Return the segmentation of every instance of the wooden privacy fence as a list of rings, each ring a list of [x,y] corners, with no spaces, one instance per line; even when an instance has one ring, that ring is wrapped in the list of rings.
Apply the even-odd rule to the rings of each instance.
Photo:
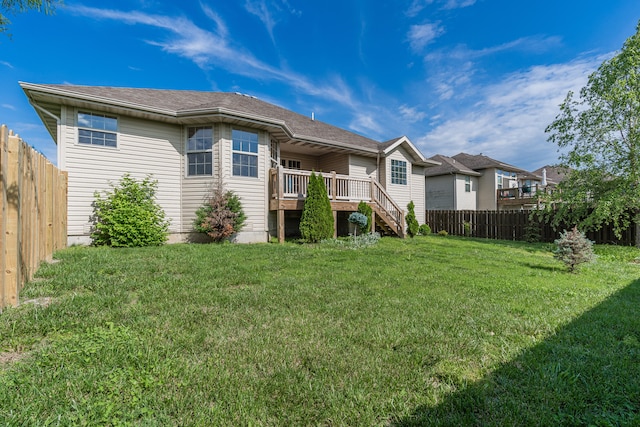
[[[476,237],[503,240],[526,240],[530,232],[537,233],[539,241],[546,242],[552,242],[559,237],[562,228],[555,230],[548,224],[530,218],[531,211],[515,210],[487,211],[476,211],[464,210],[460,211],[448,210],[427,210],[426,215],[426,222],[431,228],[434,233],[444,230],[453,235]],[[611,226],[605,225],[600,230],[586,233],[588,238],[598,244],[608,244],[635,245],[635,237],[632,227],[624,232],[620,240],[616,237]]]
[[[2,125],[0,131],[0,312],[5,307],[17,305],[19,293],[25,282],[31,280],[40,262],[44,260],[50,260],[53,252],[66,247],[67,231],[67,173],[59,170],[43,156],[31,148],[19,137]]]

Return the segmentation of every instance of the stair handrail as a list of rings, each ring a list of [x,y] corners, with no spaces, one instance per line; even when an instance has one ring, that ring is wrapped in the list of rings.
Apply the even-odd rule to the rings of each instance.
[[[394,221],[398,231],[398,235],[402,236],[404,225],[403,216],[404,212],[400,207],[388,194],[384,188],[376,179],[371,177],[374,189],[372,196],[372,200],[379,206],[388,217]]]

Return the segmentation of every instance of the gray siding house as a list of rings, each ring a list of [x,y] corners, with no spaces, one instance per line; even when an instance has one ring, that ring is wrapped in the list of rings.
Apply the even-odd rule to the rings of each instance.
[[[346,223],[347,214],[356,210],[358,202],[365,201],[373,207],[376,228],[385,233],[404,236],[406,207],[410,200],[414,201],[419,222],[424,223],[425,201],[425,169],[439,164],[427,158],[405,137],[379,142],[246,95],[231,93],[19,83],[57,145],[58,167],[68,172],[68,243],[90,243],[92,204],[95,192],[107,190],[127,172],[137,179],[150,175],[158,181],[157,199],[170,221],[170,241],[183,241],[190,237],[196,210],[219,185],[240,195],[247,218],[245,227],[234,239],[239,242],[267,242],[272,235],[282,241],[287,234],[294,234],[306,194],[306,188],[311,171],[323,173],[337,224]]]

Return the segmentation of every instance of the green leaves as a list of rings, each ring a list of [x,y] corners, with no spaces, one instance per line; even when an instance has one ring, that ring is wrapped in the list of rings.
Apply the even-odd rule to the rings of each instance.
[[[566,151],[560,158],[562,165],[569,171],[568,178],[559,185],[559,190],[545,197],[544,203],[545,215],[550,219],[554,211],[561,215],[554,215],[555,226],[562,222],[579,226],[583,229],[598,229],[602,224],[613,223],[618,237],[628,224],[629,213],[638,217],[640,198],[640,25],[637,32],[627,40],[618,54],[605,62],[589,77],[587,85],[581,89],[579,97],[575,98],[573,92],[569,92],[565,100],[560,107],[560,113],[546,129],[549,134],[548,140]]]
[[[106,193],[103,199],[98,191],[95,194],[93,223],[94,221],[94,231],[91,235],[94,246],[106,245],[116,247],[128,247],[155,246],[163,244],[167,239],[169,222],[165,218],[164,212],[155,200],[155,193],[157,189],[157,182],[148,177],[139,182],[128,174],[124,174],[117,186],[112,185],[113,190]]]

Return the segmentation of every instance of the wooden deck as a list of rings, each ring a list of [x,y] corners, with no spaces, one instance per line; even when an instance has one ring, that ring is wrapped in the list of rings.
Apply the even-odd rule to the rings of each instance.
[[[551,191],[550,187],[544,187],[536,185],[529,187],[519,187],[503,189],[498,189],[496,193],[496,197],[498,209],[516,209],[521,208],[527,210],[533,209],[535,207],[539,206],[540,195],[545,194],[549,191]]]
[[[374,225],[384,232],[404,237],[404,212],[386,192],[379,182],[373,178],[360,178],[338,174],[334,172],[326,173],[318,172],[324,179],[335,220],[337,211],[357,211],[358,204],[363,201],[369,204],[373,209]],[[307,193],[308,184],[311,171],[286,169],[281,167],[270,169],[270,196],[269,209],[278,212],[278,241],[284,241],[284,212],[291,210],[302,210]]]

